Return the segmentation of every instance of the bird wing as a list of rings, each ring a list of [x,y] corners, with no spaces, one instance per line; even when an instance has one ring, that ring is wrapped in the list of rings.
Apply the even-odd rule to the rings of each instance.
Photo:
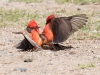
[[[69,36],[76,31],[81,28],[85,25],[86,25],[87,19],[86,15],[84,14],[78,14],[80,15],[75,15],[67,17],[65,17],[53,18],[50,23],[50,27],[53,33],[54,37],[53,42],[55,43],[59,43],[65,41],[67,39],[68,39]]]
[[[36,42],[33,41],[29,36],[27,31],[26,29],[23,33],[23,36],[35,47],[39,48],[39,47]]]
[[[14,46],[18,49],[21,49],[26,50],[33,49],[33,45],[31,44],[30,43],[25,37],[23,40],[16,45]]]

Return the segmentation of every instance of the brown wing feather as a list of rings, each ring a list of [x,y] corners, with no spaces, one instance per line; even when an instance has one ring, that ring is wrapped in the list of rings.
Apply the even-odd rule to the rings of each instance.
[[[84,26],[84,24],[85,26],[88,18],[88,16],[87,18],[85,14],[78,14],[80,15],[76,15],[67,17],[60,17],[65,21],[66,21],[67,24],[67,20],[68,22],[69,20],[72,27],[71,34],[73,33]]]
[[[21,49],[26,50],[33,49],[33,47],[31,43],[25,38],[21,41],[21,42],[14,46],[18,49]]]
[[[55,18],[54,20],[53,18],[53,22],[52,20],[50,24],[52,24],[50,26],[54,36],[53,42],[56,43],[63,42],[64,41],[69,37],[71,29],[71,25],[67,25],[70,24],[68,20],[67,24],[63,19],[59,18]]]
[[[39,46],[35,43],[37,42],[35,42],[30,38],[27,30],[24,30],[23,33],[24,39],[19,43],[15,46],[15,47],[19,49],[23,49],[28,50],[29,49],[33,49],[33,47],[35,47],[39,48]]]
[[[54,42],[55,43],[59,43],[64,41],[67,40],[70,35],[76,31],[81,28],[86,24],[87,20],[87,18],[85,14],[79,14],[81,15],[77,15],[66,17],[61,17],[52,19],[51,24],[50,26],[52,31],[54,35],[53,43]]]
[[[35,41],[30,38],[27,30],[26,29],[23,33],[23,36],[34,46],[38,48],[39,48],[39,47]]]

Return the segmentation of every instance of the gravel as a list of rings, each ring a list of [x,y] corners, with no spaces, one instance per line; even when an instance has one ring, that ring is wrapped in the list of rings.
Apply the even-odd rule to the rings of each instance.
[[[100,40],[73,40],[69,39],[63,43],[61,44],[67,47],[72,46],[72,48],[65,48],[64,50],[54,51],[53,51],[49,49],[43,49],[39,51],[35,52],[30,52],[26,51],[22,52],[15,48],[15,45],[19,43],[24,37],[20,34],[14,34],[13,31],[17,32],[22,30],[22,28],[18,28],[18,26],[5,26],[7,27],[0,28],[0,75],[100,75],[100,71],[99,73],[100,67]],[[73,11],[75,10],[72,10],[74,6],[77,10],[77,6],[74,5],[70,6],[72,5],[67,6],[66,4],[58,7],[58,5],[54,3],[53,4],[53,5],[47,8],[52,11],[56,9],[56,7],[61,8],[65,7],[66,5],[66,8],[70,8],[71,7],[71,10]],[[87,68],[83,69],[79,68],[78,65],[90,64],[88,63],[92,63],[96,66],[92,67],[88,67],[90,68],[86,69]],[[18,3],[16,4],[19,4],[19,6],[15,4],[17,3],[15,2],[13,5],[9,3],[9,8],[12,8],[12,6],[16,8],[17,8],[21,6],[22,10],[23,9],[25,8],[23,4],[23,6]],[[43,13],[45,9],[45,2],[44,2],[39,5],[44,5],[42,9],[39,8],[38,4],[36,4],[36,9],[39,9],[43,11],[40,13]],[[6,8],[6,6],[2,5],[2,3],[4,4],[8,3],[7,0],[1,0],[0,7],[2,7]],[[26,3],[27,8],[32,8],[29,3],[28,5]],[[85,7],[89,7],[87,6],[82,6]],[[52,3],[53,0],[51,0]],[[32,61],[30,60],[31,58],[32,60]],[[50,5],[50,2],[49,3]],[[55,9],[52,9],[53,8]],[[26,63],[27,62],[29,63]],[[29,5],[29,7],[28,6]]]

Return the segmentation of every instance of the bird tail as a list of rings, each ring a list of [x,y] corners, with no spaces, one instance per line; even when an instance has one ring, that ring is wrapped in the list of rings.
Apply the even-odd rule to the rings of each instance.
[[[26,50],[33,49],[33,47],[31,43],[25,38],[24,38],[21,42],[16,45],[15,47],[18,49]]]

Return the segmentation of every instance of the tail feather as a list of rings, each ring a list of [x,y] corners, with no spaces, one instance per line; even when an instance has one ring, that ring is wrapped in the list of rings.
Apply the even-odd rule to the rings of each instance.
[[[18,49],[21,49],[26,50],[33,49],[33,47],[30,43],[25,37],[21,42],[16,45],[17,50]]]

